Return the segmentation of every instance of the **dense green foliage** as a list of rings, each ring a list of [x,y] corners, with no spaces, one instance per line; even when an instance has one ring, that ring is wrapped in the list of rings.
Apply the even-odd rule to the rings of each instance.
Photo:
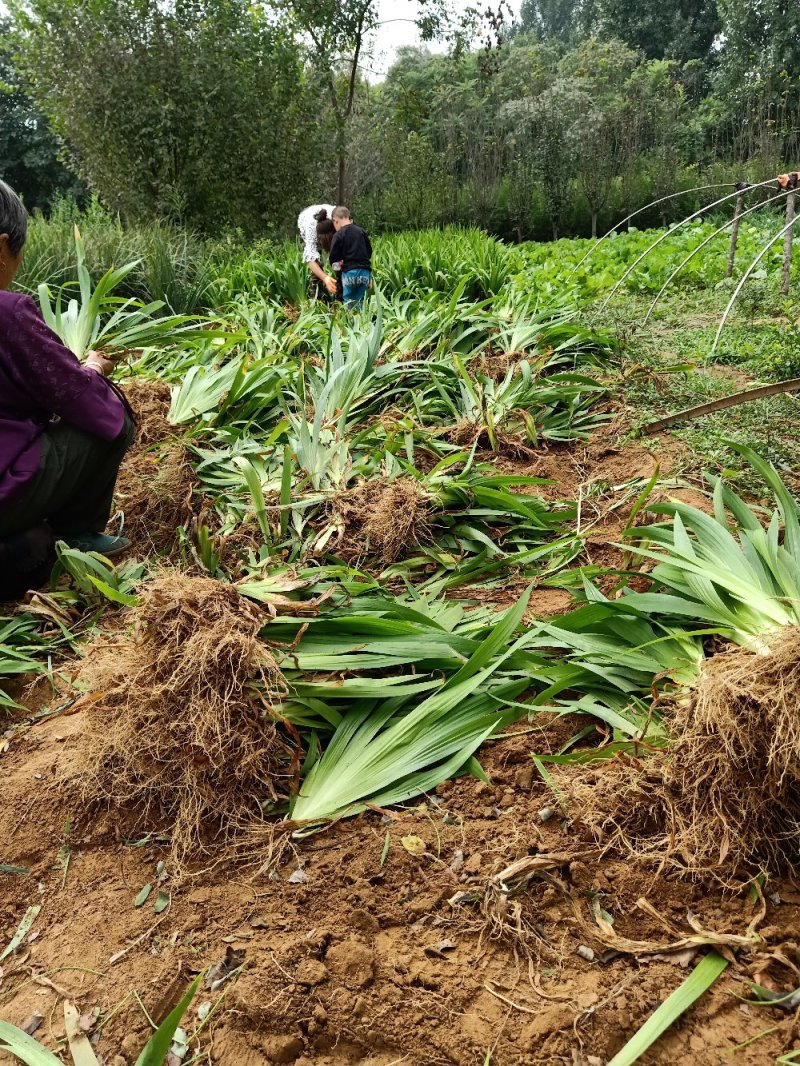
[[[675,191],[706,183],[765,177],[787,167],[797,155],[796,108],[777,81],[746,94],[744,88],[721,90],[721,75],[695,60],[647,59],[622,41],[592,37],[567,47],[551,40],[521,35],[498,52],[489,71],[481,54],[437,58],[411,49],[402,54],[381,87],[365,102],[353,148],[351,186],[369,220],[402,228],[412,221],[428,225],[447,221],[476,222],[507,238],[550,237],[569,231],[587,234],[609,225],[649,201]],[[645,221],[660,225],[679,216],[684,203],[672,201],[656,208]]]
[[[215,233],[239,228],[252,235],[287,233],[299,206],[325,199],[348,200],[372,229],[475,223],[509,240],[596,231],[660,195],[709,183],[770,176],[797,165],[800,57],[795,6],[726,0],[708,4],[685,0],[640,4],[625,0],[529,0],[515,26],[493,31],[488,49],[470,50],[476,27],[452,27],[432,0],[419,4],[424,32],[447,36],[452,46],[444,56],[413,48],[401,52],[383,82],[368,81],[370,41],[379,18],[374,0],[323,4],[284,0],[268,11],[240,0],[184,0],[167,8],[153,0],[15,0],[10,34],[17,70],[2,75],[14,92],[0,101],[16,139],[0,160],[0,173],[16,182],[30,205],[40,204],[66,186],[52,137],[42,126],[41,108],[66,147],[70,164],[107,206],[129,222],[160,217]],[[653,226],[677,217],[685,203],[670,201],[644,219]]]
[[[722,227],[733,219],[731,201],[710,222],[698,218],[669,232],[637,229],[611,235],[595,246],[581,238],[510,246],[475,229],[456,227],[379,236],[375,241],[375,272],[380,287],[390,294],[410,293],[425,298],[450,295],[460,286],[463,299],[477,301],[518,289],[548,300],[587,302],[608,294],[621,280],[623,291],[655,297],[668,279],[671,289],[709,290],[733,284],[725,278],[729,230]],[[243,292],[297,305],[305,299],[307,276],[297,241],[245,243],[234,239],[219,242],[165,224],[126,228],[95,203],[85,212],[70,211],[64,204],[50,220],[33,220],[17,287],[35,293],[42,281],[55,288],[75,278],[74,226],[77,222],[85,239],[86,264],[95,282],[110,268],[135,263],[116,291],[121,295],[147,301],[160,300],[177,313],[195,313],[221,308]],[[738,244],[739,261],[746,266],[782,224],[781,202],[753,212],[741,225]],[[766,278],[780,266],[783,245],[775,243],[741,297],[741,306],[755,309],[766,303]],[[436,329],[436,322],[420,326],[420,333]],[[652,244],[654,249],[637,263]],[[692,255],[674,277],[673,272]],[[754,193],[753,207],[761,202]]]
[[[0,175],[13,187],[24,191],[26,204],[29,209],[47,209],[58,196],[82,197],[84,191],[79,181],[60,159],[60,146],[45,118],[26,92],[23,78],[13,64],[10,46],[10,19],[0,16]]]
[[[696,223],[669,233],[632,232],[598,243],[565,239],[555,245],[507,246],[472,229],[385,236],[376,242],[379,290],[361,312],[348,314],[305,301],[303,269],[296,246],[244,251],[199,245],[209,283],[201,301],[211,309],[218,328],[180,332],[181,323],[152,320],[138,356],[117,376],[170,382],[173,438],[150,446],[156,493],[159,467],[182,446],[193,470],[191,517],[162,548],[175,564],[230,582],[273,613],[267,631],[288,687],[277,714],[302,740],[304,760],[300,795],[278,809],[310,823],[411,797],[468,766],[481,741],[505,723],[543,708],[585,715],[588,743],[612,740],[608,753],[663,735],[666,725],[650,705],[653,688],[690,684],[708,650],[699,629],[751,647],[775,625],[794,625],[800,524],[796,503],[773,470],[745,447],[734,451],[772,492],[776,513],[766,529],[742,497],[714,478],[714,515],[677,501],[644,508],[657,480],[637,477],[610,490],[636,502],[624,533],[628,562],[616,567],[592,565],[587,556],[593,493],[606,491],[587,481],[576,500],[528,472],[543,447],[586,440],[609,418],[608,397],[636,386],[614,333],[589,321],[618,287],[624,300],[649,303],[691,251],[701,251],[673,281],[682,297],[726,294],[726,240],[711,224]],[[25,671],[72,636],[62,622],[65,607],[133,604],[134,583],[157,559],[112,569],[101,559],[62,549],[58,566],[72,582],[33,604],[38,612],[3,624],[1,674]],[[91,236],[94,227],[104,254],[138,238],[95,210],[84,222],[88,260],[103,296],[148,285],[149,266],[108,274]],[[540,618],[525,585],[572,592],[575,609],[555,619]],[[749,262],[770,230],[763,223],[742,226],[738,272]],[[65,221],[34,222],[38,265],[47,263],[47,238],[62,239]],[[165,229],[142,253],[175,251],[180,234]],[[124,303],[116,329],[140,328],[141,306]],[[518,602],[503,614],[473,604],[511,592]],[[81,242],[77,245],[82,307],[92,294]],[[96,342],[103,344],[115,311],[101,302]],[[54,321],[66,337],[74,323]],[[635,572],[637,557],[650,569]]]
[[[237,227],[252,231],[267,230],[276,216],[283,219],[302,204],[314,145],[300,145],[298,135],[312,110],[300,49],[291,33],[242,0],[178,3],[174,7],[110,0],[89,4],[78,0],[35,0],[17,22],[24,33],[17,59],[59,134],[70,144],[80,174],[108,207],[130,220],[165,217],[214,230]]]

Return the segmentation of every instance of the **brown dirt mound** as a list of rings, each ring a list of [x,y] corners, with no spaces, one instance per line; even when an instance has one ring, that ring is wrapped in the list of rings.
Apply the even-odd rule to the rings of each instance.
[[[136,552],[169,553],[174,548],[177,528],[189,522],[192,516],[191,501],[196,480],[190,466],[186,449],[174,435],[174,429],[167,420],[170,398],[170,388],[165,382],[133,380],[125,384],[124,391],[137,417],[137,430],[134,442],[121,466],[116,489],[116,504],[123,517],[122,530],[133,542]]]
[[[0,876],[0,940],[7,945],[31,904],[41,907],[31,937],[3,963],[0,1015],[16,1025],[43,1015],[36,1037],[57,1052],[63,1047],[63,996],[76,1003],[87,1022],[100,1012],[92,1041],[106,1066],[131,1066],[152,1032],[138,1000],[159,1023],[200,968],[245,967],[212,993],[208,979],[183,1023],[189,1033],[201,1029],[187,1058],[220,1066],[480,1066],[490,1055],[491,1066],[593,1066],[608,1062],[700,958],[610,953],[590,916],[595,905],[613,914],[616,936],[664,942],[672,938],[663,922],[689,935],[687,915],[715,933],[743,934],[754,913],[748,900],[717,885],[655,875],[620,857],[578,860],[538,876],[507,898],[507,925],[519,923],[537,937],[542,961],[529,960],[511,935],[488,936],[482,909],[487,890],[512,863],[574,848],[574,839],[557,816],[543,823],[536,813],[553,799],[531,763],[530,749],[557,752],[582,723],[558,718],[543,731],[490,742],[480,753],[490,784],[468,776],[444,784],[426,801],[391,812],[391,821],[372,811],[286,849],[256,876],[234,861],[211,868],[204,860],[196,878],[163,882],[172,902],[162,915],[133,902],[143,885],[157,879],[157,864],[168,856],[153,838],[137,847],[120,845],[115,816],[98,817],[72,797],[46,787],[55,767],[80,771],[81,739],[90,706],[72,716],[49,715],[16,736],[0,757],[3,791],[0,820],[3,860],[30,868],[30,876]],[[742,1010],[743,976],[784,993],[796,988],[795,955],[800,905],[796,882],[770,882],[761,932],[768,940],[751,953],[737,952],[737,961],[644,1057],[647,1066],[769,1066],[797,1044],[795,1012],[769,1008]],[[203,1028],[197,1010],[210,1001],[215,1009]],[[405,849],[408,838],[425,842],[424,855]],[[69,818],[69,867],[64,870],[65,827]],[[576,953],[583,944],[596,951],[594,963]],[[661,921],[638,905],[642,896],[657,909]]]
[[[171,400],[171,390],[169,385],[161,381],[151,381],[139,379],[133,379],[123,384],[122,389],[136,416],[137,430],[134,447],[146,447],[160,441],[164,440],[172,434],[173,430],[167,419],[167,414]]]
[[[174,546],[178,527],[189,522],[192,516],[191,500],[196,481],[184,445],[178,441],[170,441],[143,450],[134,445],[123,462],[118,478],[115,498],[117,509],[123,513],[122,532],[131,539],[138,553],[169,553]]]
[[[134,812],[137,826],[153,831],[171,827],[173,859],[181,864],[192,851],[202,850],[202,838],[210,829],[224,836],[243,822],[261,816],[261,800],[274,800],[287,792],[292,774],[291,750],[278,736],[269,710],[286,689],[270,650],[258,636],[267,616],[227,583],[166,572],[142,588],[127,631],[89,646],[80,674],[91,708],[83,738],[79,787],[85,800],[101,801],[120,811]]]
[[[670,750],[642,761],[626,760],[576,778],[571,789],[579,819],[610,845],[672,862],[692,874],[714,873],[727,878],[766,870],[779,873],[795,866],[800,845],[800,630],[790,626],[776,632],[767,649],[760,653],[737,647],[707,659],[689,697],[673,698],[669,714]]]
[[[411,546],[419,544],[430,538],[429,516],[430,506],[429,499],[417,481],[409,477],[401,477],[379,488],[375,482],[363,482],[347,492],[339,495],[333,502],[334,515],[341,525],[340,546],[348,553],[357,556],[369,553],[375,555],[384,563],[391,563],[402,557]]]

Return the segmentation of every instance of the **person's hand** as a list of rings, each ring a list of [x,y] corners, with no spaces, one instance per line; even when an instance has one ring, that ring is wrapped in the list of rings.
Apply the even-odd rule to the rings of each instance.
[[[106,377],[113,371],[115,364],[112,360],[106,358],[100,353],[96,351],[88,351],[85,365],[96,372]]]
[[[331,295],[336,295],[337,289],[337,285],[335,279],[328,275],[327,274],[324,283],[326,288]]]

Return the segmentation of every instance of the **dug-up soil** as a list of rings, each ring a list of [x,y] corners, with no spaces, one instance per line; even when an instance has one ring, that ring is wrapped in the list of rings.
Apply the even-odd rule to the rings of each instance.
[[[444,785],[422,803],[387,815],[374,811],[289,847],[255,840],[248,857],[209,857],[178,885],[158,865],[168,851],[155,839],[125,840],[123,827],[106,816],[90,817],[75,798],[52,784],[71,775],[91,706],[71,715],[53,716],[0,737],[0,862],[28,868],[29,876],[0,874],[0,954],[32,904],[42,907],[19,951],[0,962],[0,1018],[22,1025],[39,1015],[37,1038],[52,1048],[63,1034],[61,999],[75,1001],[105,1066],[132,1066],[150,1031],[144,1008],[157,1022],[177,1000],[193,975],[210,966],[215,986],[201,990],[184,1024],[190,1035],[212,1007],[186,1060],[218,1066],[351,1066],[446,1066],[519,1066],[540,1063],[604,1066],[699,959],[691,950],[675,956],[608,950],[624,938],[658,944],[692,932],[689,922],[719,933],[744,935],[758,905],[745,895],[610,858],[601,859],[557,813],[542,821],[541,810],[558,806],[531,766],[530,752],[556,749],[575,732],[576,723],[563,720],[536,731],[526,727],[485,746],[481,756],[492,784],[466,777]],[[641,1062],[667,1064],[769,1063],[799,1043],[793,1012],[748,1004],[748,978],[784,992],[797,987],[800,894],[793,884],[770,881],[765,887],[766,912],[758,926],[763,942],[759,954],[740,952],[723,976]],[[539,869],[513,894],[513,875],[496,876],[519,859]],[[614,918],[611,940],[591,918],[598,907]],[[144,905],[133,904],[147,882],[154,888]],[[43,702],[41,684],[27,704],[35,710]],[[170,904],[159,914],[153,908],[159,892]]]
[[[637,499],[657,473],[660,487],[648,497],[648,503],[676,500],[708,512],[712,509],[706,486],[698,471],[696,458],[682,442],[666,434],[641,441],[626,441],[627,422],[621,418],[600,430],[591,441],[549,445],[541,449],[535,458],[498,456],[490,452],[478,453],[478,461],[492,464],[500,473],[542,478],[547,484],[519,488],[554,504],[564,501],[576,502],[580,512],[578,528],[583,538],[583,550],[570,566],[596,567],[598,571],[630,567],[632,562],[621,545]],[[534,589],[529,612],[531,618],[559,615],[575,607],[574,597],[556,578]],[[492,589],[490,595],[493,606],[504,607],[515,601],[526,587],[527,581],[511,579],[500,589]],[[609,574],[599,577],[599,585],[604,594],[612,594],[618,578]],[[483,599],[480,590],[470,589],[470,598]]]
[[[117,819],[92,813],[62,783],[85,771],[79,752],[92,726],[90,702],[75,714],[46,717],[12,730],[0,719],[0,863],[28,869],[28,876],[0,872],[0,956],[31,906],[42,908],[18,950],[0,961],[0,1018],[35,1029],[36,1038],[53,1049],[63,1048],[63,999],[76,1003],[103,1066],[133,1066],[154,1021],[164,1018],[196,973],[212,968],[184,1023],[193,1049],[183,1061],[218,1066],[400,1066],[526,1066],[539,1063],[604,1066],[701,957],[692,950],[666,954],[658,948],[694,930],[744,936],[760,904],[715,882],[679,880],[676,873],[604,856],[560,816],[557,803],[534,769],[529,753],[555,751],[585,723],[563,720],[535,730],[522,724],[480,753],[491,784],[463,777],[403,811],[370,812],[298,843],[283,835],[250,840],[237,856],[222,842],[188,861],[188,875],[161,866],[170,853],[164,840],[129,836]],[[640,1061],[653,1064],[770,1063],[800,1043],[793,1011],[750,1004],[749,979],[783,993],[800,986],[800,887],[772,880],[764,888],[765,915],[758,917],[759,950],[738,950],[724,976]],[[585,564],[620,565],[618,542],[638,493],[655,472],[681,479],[688,458],[670,438],[623,447],[611,428],[588,445],[549,448],[534,460],[492,457],[499,469],[549,478],[549,500],[579,500],[587,539]],[[135,464],[156,464],[165,398],[153,393],[153,433],[142,437],[129,463],[131,499],[147,479]],[[557,613],[571,604],[570,593],[558,587],[536,588],[531,608],[539,615]],[[43,683],[21,697],[32,712],[47,704],[49,695]],[[707,500],[685,482],[670,494],[704,507]],[[597,913],[614,918],[610,934],[595,922]],[[126,509],[135,521],[139,496]]]

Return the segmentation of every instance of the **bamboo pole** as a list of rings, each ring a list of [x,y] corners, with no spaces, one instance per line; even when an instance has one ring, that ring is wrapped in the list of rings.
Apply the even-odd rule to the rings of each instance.
[[[646,436],[658,433],[681,422],[693,420],[701,416],[766,397],[793,392],[800,391],[800,377],[762,386],[756,387],[679,412],[658,420],[642,427],[642,431]]]
[[[741,217],[743,213],[745,193],[746,189],[741,187],[735,202],[734,217],[731,232],[727,261],[726,277],[732,277],[735,263],[735,256],[738,239]]]

